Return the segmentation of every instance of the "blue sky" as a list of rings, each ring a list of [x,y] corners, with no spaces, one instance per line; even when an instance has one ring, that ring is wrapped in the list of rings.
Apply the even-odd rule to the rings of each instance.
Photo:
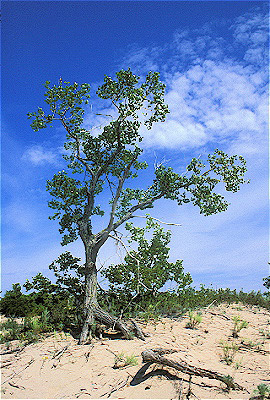
[[[172,227],[171,260],[183,259],[185,271],[190,272],[196,285],[201,284],[249,290],[263,289],[262,278],[268,275],[267,261],[268,255],[268,61],[268,6],[266,2],[247,1],[184,1],[143,1],[74,1],[3,1],[2,6],[3,21],[2,31],[2,288],[4,292],[15,282],[23,282],[40,272],[52,278],[47,266],[64,251],[69,249],[75,256],[84,257],[80,242],[61,248],[57,222],[47,220],[51,210],[47,206],[49,196],[45,189],[46,183],[58,170],[66,168],[61,156],[64,134],[59,126],[36,133],[31,130],[26,114],[43,105],[44,84],[47,79],[56,84],[60,76],[67,81],[91,84],[93,96],[90,107],[86,111],[85,127],[90,127],[105,124],[105,119],[94,114],[105,107],[94,98],[95,90],[102,81],[105,74],[111,76],[120,69],[130,67],[136,73],[143,76],[150,70],[160,72],[161,78],[167,85],[166,98],[171,111],[165,123],[155,125],[151,132],[144,132],[144,155],[150,166],[144,180],[150,179],[154,163],[163,161],[181,174],[192,157],[203,157],[217,147],[231,154],[241,154],[247,159],[250,184],[243,187],[239,193],[225,195],[231,204],[227,212],[208,217],[201,216],[196,208],[190,205],[179,207],[172,202],[159,201],[150,214],[164,221],[180,223],[181,227]],[[101,264],[116,262],[118,250],[113,243],[107,243],[98,258]],[[105,225],[105,221],[97,221],[97,229]]]

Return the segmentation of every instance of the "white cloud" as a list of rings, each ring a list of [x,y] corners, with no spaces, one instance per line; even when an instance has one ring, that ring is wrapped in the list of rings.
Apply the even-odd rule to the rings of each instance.
[[[52,152],[54,151],[44,149],[43,147],[39,145],[35,145],[27,149],[24,153],[22,157],[23,161],[28,161],[35,165],[51,164],[55,165],[59,165],[59,161],[57,159],[59,155],[58,152]]]
[[[258,141],[258,136],[267,139],[268,109],[267,93],[263,86],[264,78],[257,72],[253,73],[248,68],[228,62],[216,62],[207,60],[203,63],[193,66],[184,73],[176,73],[169,83],[170,88],[166,96],[166,101],[169,106],[170,112],[165,123],[155,125],[149,134],[145,133],[144,145],[147,147],[190,148],[202,146],[212,142],[229,139],[239,143],[242,138],[245,143],[248,135],[249,141],[254,138],[254,149],[260,150],[255,145]]]
[[[136,73],[143,75],[150,70],[159,70],[167,86],[167,93],[165,99],[169,106],[170,113],[164,123],[155,124],[150,132],[143,128],[141,132],[145,137],[143,143],[145,148],[161,148],[187,150],[222,142],[223,147],[232,147],[233,143],[237,149],[242,147],[248,153],[259,154],[267,142],[268,128],[268,85],[266,42],[268,38],[268,25],[267,14],[255,7],[252,12],[241,16],[234,21],[222,21],[222,31],[218,31],[214,23],[210,23],[196,30],[179,30],[174,33],[171,42],[164,43],[162,47],[152,46],[141,48],[132,48],[120,67],[130,67]]]

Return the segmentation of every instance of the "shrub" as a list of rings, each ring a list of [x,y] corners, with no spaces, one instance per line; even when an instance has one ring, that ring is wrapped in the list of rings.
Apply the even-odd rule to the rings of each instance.
[[[199,312],[195,314],[193,311],[189,311],[188,313],[189,317],[189,320],[187,324],[186,323],[186,328],[195,329],[200,322],[201,324],[202,318],[201,313]]]
[[[134,366],[138,364],[138,361],[135,355],[125,355],[122,351],[121,353],[115,356],[114,365],[113,367],[114,369],[123,368],[127,366]]]
[[[254,390],[254,394],[258,395],[259,399],[262,400],[266,398],[270,398],[270,386],[267,385],[262,383],[257,386],[257,389]]]
[[[22,330],[22,325],[17,322],[12,318],[9,318],[7,321],[0,324],[1,332],[0,339],[0,343],[4,343],[9,341],[16,340],[20,339],[20,337]]]
[[[233,328],[232,335],[234,338],[238,338],[239,336],[238,334],[242,329],[247,327],[248,326],[248,322],[244,320],[241,320],[239,316],[234,316],[233,318],[234,324]]]
[[[239,349],[239,347],[234,343],[227,342],[221,341],[220,343],[222,347],[223,352],[223,356],[222,358],[226,363],[227,365],[231,365],[233,361],[234,357],[236,353]]]

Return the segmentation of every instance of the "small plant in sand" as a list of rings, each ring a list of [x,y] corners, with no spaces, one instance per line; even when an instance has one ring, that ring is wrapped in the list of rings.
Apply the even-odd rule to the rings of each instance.
[[[248,322],[244,320],[241,320],[239,316],[234,316],[233,318],[234,324],[233,328],[232,335],[234,338],[238,338],[239,337],[239,333],[242,329],[247,327],[248,326]]]
[[[199,312],[195,314],[193,311],[190,311],[188,312],[189,320],[186,325],[186,328],[194,329],[201,323],[202,319],[201,313]]]
[[[227,342],[221,341],[220,343],[222,347],[223,353],[222,359],[226,362],[227,365],[231,365],[233,361],[234,357],[236,353],[239,349],[239,347],[234,343]]]
[[[121,353],[116,355],[115,357],[113,369],[123,368],[129,366],[134,366],[138,364],[138,361],[135,355],[125,355],[122,351]]]
[[[257,400],[269,399],[270,397],[270,386],[263,383],[257,386],[257,389],[254,390],[254,395],[255,393],[256,397],[252,397],[252,399],[259,399]]]
[[[255,342],[249,339],[247,339],[243,338],[242,340],[241,338],[241,344],[248,348],[253,349],[260,350],[262,348],[263,342]]]
[[[242,366],[243,361],[242,357],[240,360],[236,361],[235,360],[234,367],[236,370],[240,369],[243,365]]]

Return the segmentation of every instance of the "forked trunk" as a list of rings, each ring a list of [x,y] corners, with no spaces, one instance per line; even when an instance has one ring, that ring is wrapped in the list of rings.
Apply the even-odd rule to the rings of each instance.
[[[134,334],[142,339],[143,334],[139,332],[138,327],[134,326],[131,328],[127,327],[121,320],[111,316],[110,314],[105,311],[98,305],[97,294],[97,274],[96,261],[97,251],[92,251],[95,249],[91,249],[87,248],[86,251],[86,260],[85,291],[84,310],[83,308],[84,318],[85,318],[82,330],[80,335],[79,344],[86,344],[91,337],[91,330],[93,327],[95,320],[109,327],[115,328],[122,332],[126,339],[131,339]]]

